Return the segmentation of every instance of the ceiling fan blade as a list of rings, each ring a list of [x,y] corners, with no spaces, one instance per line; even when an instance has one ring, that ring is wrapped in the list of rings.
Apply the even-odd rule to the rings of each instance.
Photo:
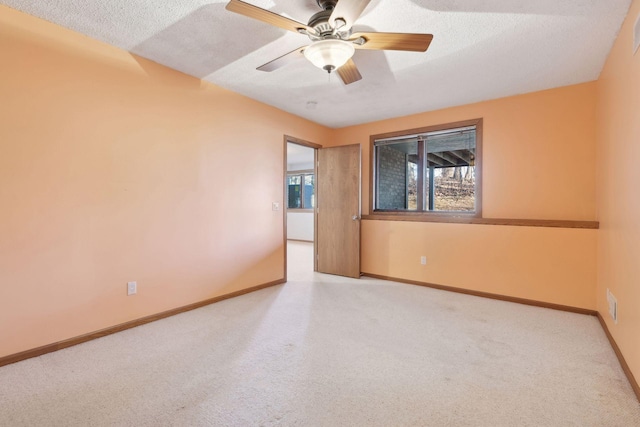
[[[346,86],[347,85],[353,83],[362,79],[362,77],[356,65],[351,58],[347,63],[341,67],[336,70],[338,74]]]
[[[309,30],[308,26],[291,19],[285,17],[261,8],[239,0],[231,0],[226,7],[227,10],[270,24],[293,32],[299,32],[300,29]]]
[[[349,40],[354,41],[354,47],[358,49],[392,50],[411,51],[423,52],[427,50],[434,36],[430,34],[393,33],[364,32],[353,33]],[[358,44],[358,39],[364,39],[364,44]]]
[[[285,66],[292,62],[304,57],[303,51],[308,46],[302,46],[263,65],[257,68],[257,70],[268,72],[270,72]]]
[[[337,28],[340,32],[346,31],[351,28],[356,20],[360,16],[371,0],[339,0],[336,5],[329,19],[329,23],[335,28],[336,20],[341,19],[345,21],[346,25]]]

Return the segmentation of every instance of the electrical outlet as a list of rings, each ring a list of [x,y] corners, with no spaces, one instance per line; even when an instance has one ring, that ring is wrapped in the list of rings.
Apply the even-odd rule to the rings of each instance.
[[[617,318],[618,316],[617,300],[613,294],[612,294],[608,288],[607,289],[607,297],[609,313],[613,320],[616,325],[618,320]]]
[[[421,265],[425,265],[427,264],[427,260],[426,256],[421,256],[420,260],[421,264]]]
[[[127,285],[127,295],[129,296],[137,294],[137,282],[133,281],[134,282],[128,282]]]

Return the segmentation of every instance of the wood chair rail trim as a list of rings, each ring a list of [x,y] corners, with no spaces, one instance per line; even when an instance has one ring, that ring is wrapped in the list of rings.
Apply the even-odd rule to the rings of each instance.
[[[485,225],[519,226],[534,227],[565,228],[595,229],[599,229],[599,221],[563,220],[514,219],[494,218],[480,218],[468,216],[438,216],[404,213],[400,215],[395,214],[376,213],[362,216],[362,220],[394,221],[421,222],[440,223],[470,224]]]

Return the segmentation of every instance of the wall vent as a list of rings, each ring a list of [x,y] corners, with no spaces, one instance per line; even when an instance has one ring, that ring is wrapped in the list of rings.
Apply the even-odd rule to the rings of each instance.
[[[640,46],[640,16],[639,16],[636,21],[634,29],[634,46],[633,51],[634,55],[637,53]]]

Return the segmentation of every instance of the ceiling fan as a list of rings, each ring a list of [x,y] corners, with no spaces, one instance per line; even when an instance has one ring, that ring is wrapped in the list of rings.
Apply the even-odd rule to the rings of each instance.
[[[315,0],[322,10],[311,17],[307,25],[239,0],[232,0],[226,6],[227,10],[244,15],[287,30],[308,36],[312,43],[298,48],[257,68],[258,70],[270,72],[280,68],[303,56],[316,66],[330,73],[336,71],[346,85],[360,80],[362,76],[352,58],[356,49],[381,50],[395,50],[423,52],[427,50],[433,38],[431,34],[364,32],[352,32],[352,27],[371,0]]]

